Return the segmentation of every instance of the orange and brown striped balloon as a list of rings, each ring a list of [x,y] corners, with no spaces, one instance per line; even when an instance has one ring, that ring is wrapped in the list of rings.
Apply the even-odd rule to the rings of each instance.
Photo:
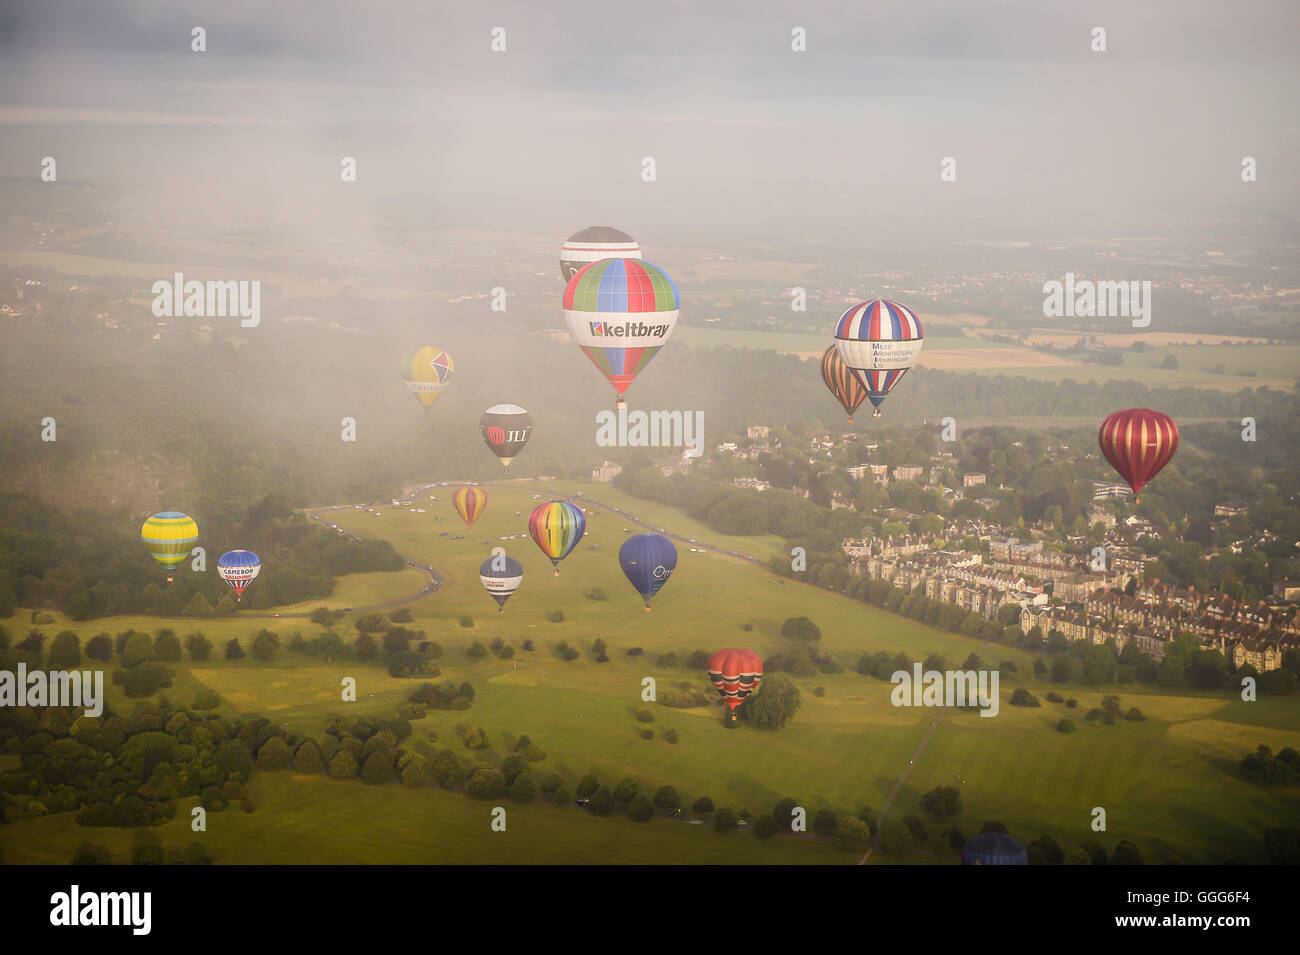
[[[853,374],[840,356],[836,347],[833,343],[823,355],[821,361],[821,373],[824,383],[849,416],[849,422],[853,423],[853,414],[867,397],[867,391]]]
[[[1178,446],[1179,432],[1175,423],[1168,415],[1148,409],[1128,409],[1110,414],[1101,425],[1098,438],[1101,450],[1106,459],[1131,487],[1136,495],[1172,458]]]

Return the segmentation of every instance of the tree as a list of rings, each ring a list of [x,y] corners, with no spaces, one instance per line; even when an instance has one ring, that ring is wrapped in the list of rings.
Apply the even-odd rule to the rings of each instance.
[[[887,854],[896,856],[904,853],[913,845],[913,837],[911,831],[907,825],[900,821],[894,821],[885,826],[880,837],[880,849]]]
[[[615,798],[608,786],[600,786],[591,797],[587,808],[595,815],[603,816],[611,814],[618,807]]]
[[[504,777],[499,771],[486,767],[478,767],[470,776],[465,785],[465,793],[476,798],[485,799],[497,798],[507,792]]]
[[[270,770],[285,768],[291,763],[291,752],[283,739],[277,736],[273,736],[262,745],[258,753],[257,764],[259,768]]]
[[[949,786],[939,786],[927,792],[922,796],[921,803],[923,810],[936,819],[941,821],[950,819],[960,814],[962,806],[959,790],[955,787]]]
[[[613,791],[614,799],[621,805],[626,806],[640,790],[640,785],[639,781],[632,777],[625,777],[619,783]]]
[[[66,630],[59,633],[52,642],[49,653],[49,663],[51,667],[66,668],[74,668],[79,666],[81,662],[81,646],[77,635],[71,631]]]
[[[693,804],[693,811],[697,813],[704,814],[712,813],[714,810],[714,804],[710,797],[706,796],[700,796]]]
[[[728,808],[722,808],[715,811],[713,823],[715,831],[721,832],[725,832],[733,830],[737,827],[737,819],[733,811]]]
[[[1140,851],[1134,843],[1124,840],[1119,843],[1111,857],[1110,865],[1143,865],[1144,861]]]
[[[870,843],[871,832],[867,825],[860,820],[851,816],[846,816],[840,820],[835,835],[837,848],[843,851],[858,853],[864,852]]]
[[[233,638],[226,644],[225,651],[225,659],[230,660],[237,660],[243,658],[245,654],[237,638]]]
[[[814,818],[812,826],[814,832],[820,835],[827,836],[832,835],[838,827],[839,821],[834,811],[827,808],[823,808],[817,812]]]
[[[1167,370],[1177,370],[1179,366],[1177,358],[1175,354],[1171,352],[1165,356],[1160,367]]]
[[[314,740],[308,739],[300,744],[294,756],[293,766],[296,772],[304,774],[320,774],[323,770],[323,762],[319,748]]]
[[[120,652],[123,666],[128,667],[134,667],[153,658],[153,643],[145,633],[131,632],[127,638]]]
[[[794,799],[786,797],[780,800],[775,804],[772,814],[772,818],[783,831],[790,831],[793,820],[793,813],[798,804]]]
[[[358,636],[354,643],[354,651],[357,659],[364,662],[368,662],[377,656],[379,649],[378,642],[367,632],[361,632]]]
[[[788,724],[800,707],[800,694],[794,683],[782,674],[773,674],[765,679],[758,692],[749,697],[740,709],[759,729],[778,729]]]
[[[875,836],[877,832],[877,822],[874,810],[867,806],[863,806],[856,814],[856,818],[867,826],[872,836]]]
[[[88,840],[84,840],[76,847],[70,864],[79,866],[92,865],[110,865],[112,861],[112,853],[107,847],[92,843]]]
[[[587,774],[579,780],[576,789],[578,799],[589,798],[594,795],[601,786],[595,772]]]
[[[359,767],[355,758],[347,749],[340,749],[330,761],[329,772],[330,777],[336,779],[349,779],[358,776]]]
[[[536,797],[537,790],[530,774],[526,772],[518,774],[509,788],[511,798],[519,802],[532,802]]]
[[[106,633],[102,633],[88,640],[85,650],[85,656],[97,662],[108,662],[111,658],[113,650],[112,638]]]
[[[822,635],[820,630],[807,616],[788,618],[783,622],[780,635],[784,638],[809,643],[814,643],[820,641]]]
[[[269,630],[262,629],[253,640],[252,651],[254,658],[266,661],[274,658],[280,647],[280,638]]]
[[[637,793],[628,805],[629,816],[635,821],[642,822],[650,820],[654,814],[654,806],[649,797],[642,793]]]
[[[664,785],[657,790],[652,801],[653,806],[665,812],[672,812],[680,808],[681,802],[680,797],[675,788],[669,785]]]
[[[765,840],[770,838],[779,831],[779,827],[773,818],[769,816],[760,816],[755,821],[753,827],[756,836],[761,839]]]
[[[194,632],[187,636],[185,642],[186,649],[192,660],[201,662],[209,659],[213,645],[202,632]]]

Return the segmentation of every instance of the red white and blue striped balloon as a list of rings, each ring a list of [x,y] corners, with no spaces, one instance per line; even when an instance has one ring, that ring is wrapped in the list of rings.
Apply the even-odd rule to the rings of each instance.
[[[914,364],[923,344],[923,329],[918,317],[909,308],[891,301],[878,299],[854,305],[842,314],[835,328],[836,348],[845,364],[866,390],[868,399],[877,407]]]

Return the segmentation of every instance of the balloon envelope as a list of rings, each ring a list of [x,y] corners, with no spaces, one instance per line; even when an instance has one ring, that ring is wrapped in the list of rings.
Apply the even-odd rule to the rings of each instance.
[[[485,491],[478,487],[462,487],[453,492],[452,501],[454,508],[465,523],[468,529],[472,529],[472,524],[482,513],[486,505],[487,496]]]
[[[261,564],[260,558],[253,552],[241,549],[226,552],[219,557],[217,564],[219,576],[241,597],[246,587],[260,574]]]
[[[1027,865],[1027,853],[1023,846],[1008,834],[997,832],[983,832],[968,840],[961,852],[962,865]]]
[[[763,667],[761,659],[753,651],[746,649],[731,648],[718,651],[711,656],[707,665],[708,676],[714,687],[723,697],[733,713],[758,686],[762,679]]]
[[[1178,446],[1179,432],[1175,422],[1166,414],[1148,409],[1129,409],[1112,413],[1106,418],[1099,429],[1098,441],[1102,452],[1106,459],[1131,487],[1136,495],[1172,458]]]
[[[572,338],[621,395],[664,345],[672,332],[679,314],[679,297],[674,283],[661,269],[647,262],[626,258],[609,258],[588,265],[575,274],[566,287],[563,300],[565,318]]]
[[[154,559],[168,569],[170,581],[172,571],[188,557],[198,537],[197,523],[185,513],[165,510],[150,517],[142,524],[141,537]]]
[[[562,278],[567,282],[578,271],[587,264],[607,258],[624,258],[641,259],[641,250],[635,240],[624,232],[608,226],[593,226],[576,233],[567,240],[562,248],[560,262]]]
[[[521,564],[513,558],[507,556],[489,558],[480,566],[480,579],[485,589],[496,601],[501,609],[512,594],[516,591],[522,580],[523,572]]]
[[[822,378],[828,389],[848,414],[850,423],[853,421],[853,414],[867,397],[866,390],[840,357],[838,347],[833,344],[828,347],[823,355],[820,366]]]
[[[654,534],[639,534],[626,539],[620,549],[619,558],[624,574],[647,603],[665,584],[676,566],[677,554],[675,547],[666,537]]]
[[[501,461],[506,469],[530,438],[533,426],[531,416],[524,408],[511,404],[498,404],[487,409],[480,417],[480,431],[487,446]]]
[[[877,407],[914,364],[923,344],[923,329],[915,313],[898,303],[877,299],[852,306],[843,313],[837,323],[835,332],[836,346],[843,361],[866,391],[870,402]]]
[[[551,501],[537,506],[529,516],[529,532],[538,546],[558,570],[558,563],[574,549],[584,534],[586,521],[583,510],[569,501]]]
[[[444,350],[431,346],[426,346],[404,355],[400,368],[403,379],[407,387],[427,410],[433,403],[449,382],[454,372],[454,363],[450,355]]]

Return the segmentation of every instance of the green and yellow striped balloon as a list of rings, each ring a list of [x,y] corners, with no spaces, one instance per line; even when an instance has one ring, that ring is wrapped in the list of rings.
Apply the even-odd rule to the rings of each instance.
[[[172,581],[172,573],[190,554],[192,548],[198,537],[197,523],[186,514],[173,511],[164,511],[149,517],[142,526],[141,537],[152,556],[168,570],[168,581]]]

